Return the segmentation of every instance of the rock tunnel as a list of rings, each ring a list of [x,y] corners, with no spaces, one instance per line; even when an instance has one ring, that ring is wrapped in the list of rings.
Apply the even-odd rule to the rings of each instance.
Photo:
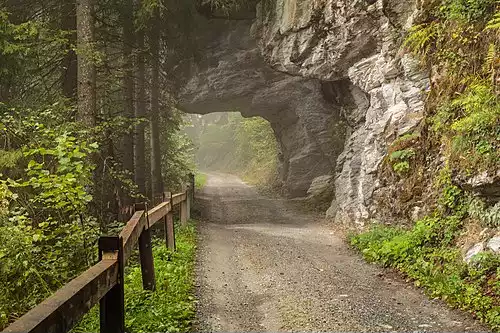
[[[414,1],[316,1],[274,0],[260,3],[251,2],[242,12],[224,15],[208,15],[197,29],[196,56],[183,63],[184,71],[189,73],[179,85],[179,107],[188,113],[205,114],[215,112],[239,111],[244,116],[261,116],[270,122],[282,151],[280,173],[285,193],[290,197],[305,197],[313,180],[320,176],[331,175],[335,183],[335,196],[328,214],[335,216],[340,207],[345,218],[359,220],[369,215],[373,195],[379,188],[376,177],[376,171],[385,154],[387,139],[413,128],[420,121],[423,107],[421,92],[428,83],[425,75],[419,72],[408,58],[398,55],[393,33],[397,26],[408,25],[415,9]]]

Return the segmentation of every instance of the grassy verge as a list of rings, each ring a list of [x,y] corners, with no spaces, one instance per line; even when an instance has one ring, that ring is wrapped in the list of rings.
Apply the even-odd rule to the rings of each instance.
[[[483,322],[491,326],[494,331],[500,331],[500,256],[486,252],[476,256],[471,264],[464,263],[459,249],[453,245],[453,240],[456,234],[460,229],[461,218],[456,216],[441,217],[435,216],[425,218],[420,221],[410,230],[406,230],[399,228],[378,226],[367,232],[350,237],[351,244],[360,250],[365,258],[369,261],[379,263],[386,267],[391,267],[399,270],[414,281],[415,285],[423,287],[430,297],[437,297],[442,299],[452,306],[470,312]]]
[[[195,188],[198,190],[202,189],[206,184],[208,176],[206,174],[202,173],[196,173],[195,178]]]
[[[190,331],[195,309],[195,300],[193,294],[195,242],[195,227],[191,224],[185,228],[178,228],[176,234],[177,252],[172,252],[167,249],[163,241],[155,240],[153,247],[154,262],[157,288],[155,292],[143,291],[142,286],[142,280],[140,267],[138,263],[127,266],[125,280],[125,324],[127,332],[141,333],[146,332],[186,332]],[[96,306],[82,321],[78,327],[72,332],[99,332],[99,322],[98,307]]]

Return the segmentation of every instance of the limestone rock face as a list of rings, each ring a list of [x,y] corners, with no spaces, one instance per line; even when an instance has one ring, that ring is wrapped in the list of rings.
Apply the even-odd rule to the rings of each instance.
[[[315,177],[332,174],[335,184],[335,198],[327,214],[341,221],[362,223],[375,215],[374,194],[381,185],[377,178],[377,171],[387,151],[387,146],[396,136],[412,131],[423,118],[423,93],[428,87],[429,83],[426,75],[418,70],[415,61],[399,52],[399,40],[402,31],[410,26],[418,10],[418,0],[266,0],[257,5],[256,16],[254,20],[211,20],[206,25],[207,36],[199,43],[202,59],[194,62],[192,74],[181,90],[180,99],[182,107],[189,112],[198,113],[239,110],[246,116],[259,115],[270,121],[283,151],[281,173],[287,193],[291,196],[304,196]]]
[[[204,114],[213,112],[240,111],[243,116],[261,116],[271,123],[282,151],[280,172],[286,194],[291,197],[305,196],[312,181],[315,177],[326,174],[331,174],[335,167],[337,156],[342,150],[345,133],[340,115],[340,108],[323,97],[320,80],[293,76],[273,70],[264,60],[255,40],[249,32],[254,21],[248,20],[213,22],[208,27],[222,33],[207,38],[200,43],[207,50],[202,61],[194,64],[193,75],[183,86],[180,92],[180,107],[188,112]]]
[[[324,175],[315,178],[312,182],[307,192],[308,198],[315,200],[321,200],[325,198],[331,199],[332,193],[334,189],[333,176],[329,175]]]
[[[327,213],[338,220],[362,223],[376,214],[376,207],[373,203],[374,193],[380,185],[377,179],[377,171],[386,153],[387,144],[397,136],[412,131],[422,119],[424,106],[422,92],[430,85],[426,74],[419,71],[415,62],[410,58],[399,54],[397,36],[412,24],[413,18],[418,11],[416,0],[369,1],[363,0],[358,1],[324,0],[307,1],[289,0],[277,0],[272,11],[263,4],[258,10],[254,31],[258,35],[259,45],[266,61],[277,70],[295,75],[329,81],[342,82],[343,92],[339,101],[343,118],[349,127],[343,151],[338,157],[335,175],[335,199]]]

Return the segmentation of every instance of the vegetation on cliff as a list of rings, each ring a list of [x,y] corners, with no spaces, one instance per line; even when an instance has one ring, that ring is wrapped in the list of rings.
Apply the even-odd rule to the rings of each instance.
[[[482,174],[494,174],[500,170],[500,106],[499,91],[500,47],[499,2],[494,0],[442,0],[429,3],[419,23],[411,29],[403,47],[421,59],[423,65],[431,75],[431,87],[428,93],[426,121],[417,132],[408,134],[394,141],[390,149],[385,167],[390,169],[388,177],[395,183],[403,184],[410,192],[416,183],[428,184],[428,188],[422,193],[414,191],[413,195],[427,204],[432,209],[430,214],[418,220],[414,226],[408,228],[384,226],[377,226],[370,231],[351,238],[352,244],[361,250],[366,259],[401,270],[418,285],[424,287],[432,297],[440,297],[452,305],[469,311],[496,330],[500,330],[500,256],[490,251],[481,252],[465,264],[463,257],[463,251],[460,247],[464,237],[473,237],[466,227],[472,223],[497,232],[500,225],[499,204],[463,186],[463,180]]]

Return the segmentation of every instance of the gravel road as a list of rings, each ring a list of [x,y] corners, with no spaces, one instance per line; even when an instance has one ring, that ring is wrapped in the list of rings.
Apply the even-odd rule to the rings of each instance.
[[[439,332],[488,331],[465,313],[449,309],[440,301],[430,300],[419,290],[403,280],[396,274],[365,262],[347,246],[341,236],[335,234],[319,216],[299,212],[290,201],[260,196],[252,187],[248,186],[235,176],[219,173],[210,173],[206,187],[198,195],[198,203],[201,207],[203,218],[199,225],[199,243],[197,257],[197,294],[198,298],[197,317],[194,332],[255,332],[324,331],[375,332],[404,331]]]

